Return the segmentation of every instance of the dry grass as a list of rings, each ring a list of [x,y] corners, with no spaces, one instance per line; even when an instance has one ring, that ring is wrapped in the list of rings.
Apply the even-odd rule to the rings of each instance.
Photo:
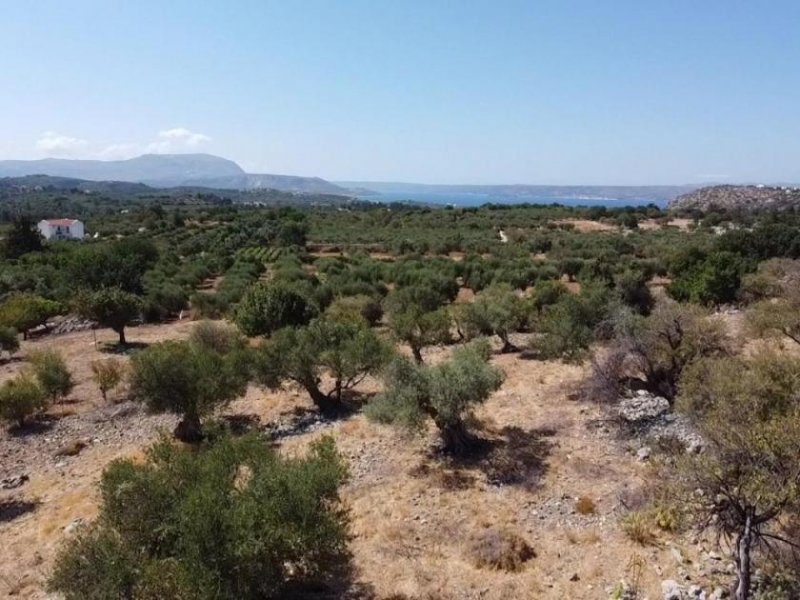
[[[655,544],[656,540],[653,530],[653,524],[649,515],[642,511],[634,511],[622,518],[620,522],[623,531],[629,539],[641,545],[651,545]]]
[[[625,562],[637,548],[617,524],[617,511],[626,489],[640,487],[644,468],[615,441],[586,426],[600,416],[599,407],[566,400],[566,386],[584,377],[587,368],[553,361],[528,361],[509,353],[492,359],[507,375],[505,383],[475,414],[478,435],[492,442],[489,452],[473,463],[450,463],[432,451],[437,436],[433,427],[417,437],[369,422],[358,413],[314,431],[281,439],[278,450],[289,455],[304,452],[310,442],[324,434],[334,434],[338,449],[350,465],[351,477],[341,492],[351,520],[349,544],[359,581],[372,588],[376,598],[517,600],[530,598],[591,600],[602,596],[602,590],[625,576]],[[32,478],[24,490],[25,497],[41,497],[44,503],[23,517],[0,526],[0,537],[4,542],[4,561],[0,568],[0,598],[9,595],[2,578],[13,580],[18,598],[43,600],[42,583],[66,526],[76,518],[91,519],[96,514],[97,480],[108,460],[137,453],[139,446],[119,446],[111,439],[97,441],[69,461],[63,472],[42,469],[36,464],[21,466]],[[53,346],[64,353],[78,383],[70,407],[83,414],[102,401],[91,379],[90,362],[109,355],[94,350],[92,331],[33,341],[36,346]],[[314,408],[306,394],[293,388],[270,392],[251,386],[246,396],[227,407],[225,415],[251,415],[263,425]],[[130,340],[148,342],[186,337],[192,323],[131,328]],[[572,502],[589,489],[596,513],[584,516],[573,515]],[[653,598],[658,593],[661,577],[649,569],[643,575],[642,588]],[[657,547],[649,549],[654,564],[671,565],[669,552]],[[447,356],[452,347],[426,350],[425,360],[434,364]],[[370,379],[360,387],[367,394],[380,390],[380,382]],[[0,365],[0,380],[9,377],[18,364]],[[565,513],[543,510],[556,500],[562,503]],[[111,331],[97,331],[100,342],[114,339]],[[569,581],[573,572],[580,572],[580,583]],[[536,559],[521,559],[534,547]]]
[[[514,532],[491,528],[483,531],[473,537],[470,542],[470,559],[477,568],[487,568],[510,572],[517,572],[523,569],[526,563],[537,555],[527,541]]]
[[[590,498],[586,496],[581,496],[576,500],[575,505],[575,509],[577,513],[583,515],[588,515],[596,513],[596,506],[594,501]]]

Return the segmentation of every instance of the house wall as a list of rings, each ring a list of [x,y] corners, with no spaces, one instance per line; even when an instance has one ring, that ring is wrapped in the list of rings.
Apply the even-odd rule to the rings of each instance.
[[[38,222],[37,228],[46,240],[55,239],[83,239],[85,234],[83,222],[77,221],[69,226],[69,233],[67,233],[66,226],[53,226],[45,220]]]

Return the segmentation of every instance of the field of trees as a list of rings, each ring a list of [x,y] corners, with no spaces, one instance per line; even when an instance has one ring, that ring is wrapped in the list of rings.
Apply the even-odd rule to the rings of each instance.
[[[0,216],[3,255],[0,270],[0,478],[0,534],[11,550],[0,576],[0,593],[27,598],[403,598],[694,598],[779,599],[800,597],[800,292],[800,216],[793,213],[669,212],[653,207],[487,206],[466,209],[350,202],[274,205],[189,191],[145,199],[139,190],[88,193],[41,186],[15,192]],[[34,227],[43,212],[85,219],[88,236],[83,242],[43,243]]]

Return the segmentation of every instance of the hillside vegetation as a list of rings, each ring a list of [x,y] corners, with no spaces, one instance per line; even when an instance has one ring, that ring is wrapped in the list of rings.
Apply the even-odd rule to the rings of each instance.
[[[0,531],[4,545],[0,595],[23,598],[209,598],[360,598],[372,600],[734,598],[741,600],[796,598],[800,592],[796,548],[800,543],[800,219],[792,212],[664,211],[655,206],[613,208],[528,205],[449,208],[293,198],[290,206],[217,191],[142,189],[139,184],[102,184],[38,178],[4,181],[0,267]],[[44,242],[33,225],[42,216],[84,218],[89,236],[83,241]]]

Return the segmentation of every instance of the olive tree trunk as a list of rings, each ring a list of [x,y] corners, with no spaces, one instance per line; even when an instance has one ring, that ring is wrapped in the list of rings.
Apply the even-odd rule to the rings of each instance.
[[[203,440],[202,424],[198,415],[194,413],[186,413],[173,431],[176,438],[184,442],[191,443],[196,443]]]
[[[735,600],[748,600],[750,596],[751,578],[751,558],[752,536],[752,518],[749,514],[746,519],[743,531],[738,535],[736,543],[736,549],[735,564],[737,576],[737,583],[734,592],[734,596]]]

